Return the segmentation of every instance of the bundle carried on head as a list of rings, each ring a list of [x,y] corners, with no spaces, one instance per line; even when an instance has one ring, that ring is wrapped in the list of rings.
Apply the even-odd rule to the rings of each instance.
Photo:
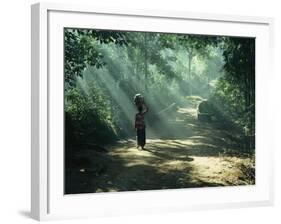
[[[135,95],[134,98],[134,102],[137,107],[139,106],[143,106],[142,105],[144,102],[144,97],[139,93]]]
[[[135,95],[134,98],[134,102],[139,112],[142,112],[143,110],[144,101],[144,97],[140,94],[139,93]]]

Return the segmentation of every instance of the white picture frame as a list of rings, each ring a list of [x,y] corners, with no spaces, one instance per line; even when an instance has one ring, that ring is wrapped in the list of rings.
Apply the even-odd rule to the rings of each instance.
[[[32,48],[32,146],[31,151],[32,161],[31,178],[31,214],[34,219],[41,220],[106,216],[160,212],[184,211],[188,210],[231,207],[265,206],[273,204],[273,147],[268,129],[271,116],[270,109],[266,107],[268,100],[267,92],[270,88],[272,74],[271,66],[273,43],[273,26],[274,22],[272,18],[208,14],[185,12],[176,12],[116,9],[98,9],[93,6],[86,6],[42,3],[38,3],[31,6]],[[187,189],[108,193],[73,195],[63,195],[63,116],[61,112],[63,105],[63,48],[62,27],[102,28],[111,29],[147,31],[162,31],[216,35],[245,36],[255,37],[257,41],[256,62],[256,146],[256,185],[250,186],[203,188]]]

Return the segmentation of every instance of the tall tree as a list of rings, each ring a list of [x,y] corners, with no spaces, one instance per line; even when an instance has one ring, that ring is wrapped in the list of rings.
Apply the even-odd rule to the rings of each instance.
[[[239,92],[243,95],[244,99],[244,104],[243,109],[245,116],[245,122],[248,127],[254,132],[254,122],[255,100],[255,39],[251,38],[225,38],[224,51],[225,64],[224,67],[226,71],[226,78],[228,82],[236,86]]]
[[[98,68],[105,65],[102,59],[103,57],[101,53],[96,49],[96,45],[100,43],[101,44],[114,43],[120,45],[127,45],[127,37],[125,32],[119,32],[100,30],[87,29],[65,28],[64,32],[65,48],[65,64],[64,68],[65,74],[65,81],[71,85],[77,76],[82,76],[82,71],[88,66],[93,66]]]

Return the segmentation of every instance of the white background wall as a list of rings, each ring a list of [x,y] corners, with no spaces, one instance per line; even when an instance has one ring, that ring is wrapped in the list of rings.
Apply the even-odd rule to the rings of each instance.
[[[30,198],[30,5],[37,1],[24,0],[1,1],[0,13],[0,137],[0,223],[30,223],[35,222],[29,218]],[[275,116],[275,122],[272,126],[272,139],[275,143],[275,180],[276,198],[274,207],[267,207],[202,211],[198,211],[182,213],[160,214],[141,216],[106,218],[101,218],[94,220],[79,220],[79,223],[112,223],[116,224],[137,223],[214,223],[218,224],[223,223],[268,223],[272,224],[281,222],[281,205],[280,188],[281,178],[279,170],[281,169],[280,142],[281,133],[280,128],[281,123],[280,108],[281,101],[279,97],[281,86],[281,76],[279,64],[280,56],[280,45],[278,41],[281,37],[281,8],[278,4],[278,0],[263,0],[259,1],[243,0],[234,0],[230,1],[222,0],[172,0],[168,1],[160,0],[96,0],[60,1],[56,2],[68,2],[80,4],[88,4],[112,8],[116,7],[144,9],[154,9],[187,11],[244,15],[276,17],[275,36],[275,80],[272,93],[276,103],[272,107],[272,116]],[[58,223],[78,223],[77,219],[72,221],[63,221]]]

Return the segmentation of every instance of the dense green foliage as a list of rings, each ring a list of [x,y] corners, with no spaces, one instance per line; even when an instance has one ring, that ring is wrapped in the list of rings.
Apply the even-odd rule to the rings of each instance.
[[[103,143],[109,143],[121,138],[128,138],[134,136],[133,120],[135,113],[133,102],[133,96],[137,93],[142,93],[150,109],[148,116],[148,124],[152,130],[160,122],[165,123],[166,117],[159,121],[158,113],[173,105],[180,107],[191,105],[194,99],[207,99],[218,112],[219,116],[243,129],[247,129],[252,135],[254,134],[255,106],[255,44],[254,39],[246,38],[216,37],[189,35],[167,34],[136,32],[129,32],[74,29],[65,29],[65,106],[66,144],[78,144],[82,142]]]
[[[243,38],[228,38],[224,40],[223,48],[224,52],[223,54],[225,62],[224,67],[225,75],[219,78],[214,93],[213,99],[220,110],[232,121],[244,128],[248,135],[254,135],[255,131],[255,43],[253,39]]]
[[[98,52],[97,47],[98,44],[107,44],[113,42],[117,44],[122,45],[126,44],[126,38],[123,33],[116,32],[110,31],[106,31],[83,29],[65,29],[64,35],[65,45],[65,79],[68,84],[73,83],[70,81],[75,80],[76,76],[81,76],[84,69],[88,66],[94,66],[98,68],[105,65],[102,59],[103,55]]]

